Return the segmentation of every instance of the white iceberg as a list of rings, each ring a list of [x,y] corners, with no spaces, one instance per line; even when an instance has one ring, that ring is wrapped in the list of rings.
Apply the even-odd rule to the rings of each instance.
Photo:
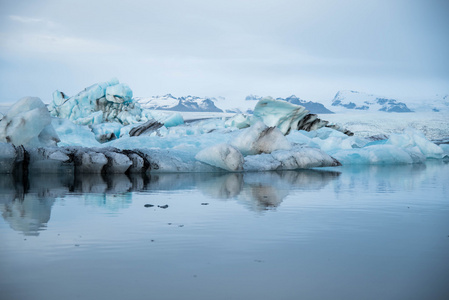
[[[229,171],[243,171],[243,166],[244,158],[240,151],[228,144],[223,143],[204,149],[198,153],[195,157],[198,160],[207,164]]]
[[[126,103],[131,101],[132,99],[133,94],[131,89],[126,84],[120,83],[118,84],[112,85],[107,87],[106,90],[105,96],[107,101],[113,102],[116,103]]]
[[[283,101],[274,100],[273,98],[269,97],[265,97],[260,100],[256,105],[253,113],[254,117],[260,119],[265,125],[272,127],[276,127],[280,129],[283,134],[287,134],[293,129],[297,129],[299,122],[309,113],[303,106],[296,105]]]
[[[43,147],[54,146],[60,141],[58,136],[51,124],[51,117],[44,103],[39,98],[33,97],[25,97],[20,100],[11,107],[0,123],[0,142],[5,142],[13,144],[17,146]]]
[[[287,150],[291,149],[292,145],[277,127],[269,127],[262,122],[258,122],[248,128],[243,129],[241,133],[233,140],[231,144],[238,149],[245,155],[250,155],[265,153],[270,153],[276,150]]]
[[[316,114],[312,114],[302,106],[279,100],[275,100],[271,97],[263,97],[256,105],[254,110],[252,122],[256,122],[260,120],[268,126],[271,127],[276,127],[284,134],[288,134],[293,131],[298,130],[313,131],[324,127],[328,127],[342,132],[348,135],[353,135],[353,133],[347,130],[343,129],[336,125],[330,125],[328,121],[319,119]]]

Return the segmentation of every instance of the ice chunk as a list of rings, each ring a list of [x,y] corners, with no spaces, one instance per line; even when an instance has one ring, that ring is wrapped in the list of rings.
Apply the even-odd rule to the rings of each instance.
[[[274,158],[280,161],[283,165],[283,169],[303,169],[319,167],[336,166],[342,165],[336,159],[330,156],[323,151],[319,149],[307,147],[297,146],[290,151],[285,151],[285,150],[273,152],[272,154]]]
[[[101,145],[96,139],[94,133],[86,126],[77,125],[68,120],[64,119],[57,118],[53,118],[52,125],[57,133],[60,139],[58,146],[75,146],[92,147],[96,147]]]
[[[112,147],[96,148],[72,147],[29,148],[17,147],[4,143],[0,143],[0,173],[11,173],[17,169],[24,169],[30,173],[39,174],[47,173],[50,174],[59,174],[63,173],[68,174],[95,174],[104,173],[123,174],[128,172],[133,173],[145,173],[150,166],[149,156],[139,151],[127,150],[123,151]]]
[[[257,155],[249,155],[245,157],[244,162],[244,170],[253,172],[260,171],[266,171],[281,170],[282,168],[282,163],[278,160],[274,158],[271,154],[261,154]]]
[[[131,101],[133,94],[131,89],[126,85],[122,83],[106,87],[106,99],[111,102],[118,103],[122,103]]]
[[[53,99],[53,105],[59,106],[63,104],[69,97],[62,92],[61,92],[57,90],[55,91],[54,91],[52,95]]]
[[[115,79],[108,82],[98,83],[89,87],[72,97],[68,97],[61,92],[57,91],[53,93],[53,100],[50,106],[51,114],[56,117],[69,119],[77,124],[87,125],[98,124],[104,122],[117,122],[124,125],[136,123],[147,120],[143,118],[142,110],[139,105],[132,100],[132,90],[126,84],[120,83]]]
[[[108,162],[108,160],[104,154],[92,151],[88,151],[78,150],[76,153],[76,169],[77,173],[88,174],[98,174],[102,172],[103,168]]]
[[[270,154],[250,155],[245,157],[244,170],[249,171],[258,171],[281,170],[288,170],[303,169],[319,167],[328,167],[341,165],[338,160],[335,159],[319,149],[296,145],[290,150],[279,150],[275,151]]]
[[[146,164],[149,164],[147,160],[146,161],[141,153],[140,155],[136,153],[130,152],[131,153],[127,153],[127,155],[131,162],[132,163],[128,170],[131,173],[141,173],[145,172],[148,167],[150,167]]]
[[[115,149],[111,149],[103,148],[105,149],[101,149],[103,153],[106,157],[108,161],[105,167],[105,172],[106,174],[115,173],[125,173],[129,168],[132,164],[132,161],[124,154],[118,153]]]
[[[198,160],[211,165],[231,172],[235,171],[239,171],[243,170],[243,156],[239,150],[228,144],[222,143],[202,150],[194,157]]]
[[[67,150],[62,148],[58,148],[27,148],[26,150],[29,156],[29,160],[28,171],[31,173],[43,174],[46,173],[57,173],[74,174],[75,168],[74,161],[70,157]]]
[[[184,120],[181,114],[179,113],[171,113],[169,114],[164,114],[164,116],[163,117],[159,115],[158,120],[159,122],[163,123],[165,127],[172,127],[180,125],[184,123]]]
[[[425,158],[422,156],[412,156],[404,150],[396,146],[390,145],[372,145],[360,149],[342,150],[336,152],[331,155],[340,161],[343,165],[362,164],[404,164],[419,163],[423,162]]]
[[[184,172],[193,171],[193,166],[191,160],[185,157],[185,155],[177,155],[173,155],[172,151],[164,150],[151,149],[151,150],[142,149],[142,151],[150,161],[150,171],[157,172]]]
[[[37,147],[42,146],[56,146],[57,142],[59,142],[59,138],[51,125],[51,117],[44,103],[39,98],[33,97],[24,97],[12,106],[5,117],[0,121],[0,141],[11,143],[18,146],[20,145]]]
[[[329,128],[322,128],[315,131],[308,132],[300,131],[305,135],[311,137],[311,142],[319,146],[322,150],[326,152],[330,152],[335,151],[341,149],[346,149],[361,148],[368,144],[369,140],[359,138],[354,136],[349,136],[339,131]]]
[[[392,134],[386,143],[402,148],[408,152],[412,155],[422,155],[427,158],[442,159],[444,151],[441,147],[427,140],[423,134],[413,129],[409,128],[404,131],[404,134]]]
[[[304,107],[297,105],[292,104],[284,101],[277,101],[270,97],[265,97],[258,102],[255,107],[254,111],[253,116],[263,121],[267,126],[274,127],[278,127],[283,134],[287,134],[292,128],[297,129],[299,121],[307,115],[308,111]]]
[[[353,136],[348,136],[329,128],[322,128],[316,131],[310,132],[299,131],[292,133],[287,136],[291,142],[298,143],[312,147],[319,148],[338,159],[343,165],[354,164],[397,164],[420,163],[424,162],[428,158],[442,159],[443,154],[443,149],[439,146],[427,140],[422,134],[411,129],[407,129],[403,133],[397,134],[392,134],[388,140],[382,140],[370,141],[372,140]]]
[[[119,123],[103,123],[99,124],[91,125],[92,131],[95,135],[95,139],[101,143],[104,143],[115,139],[119,137],[120,137],[120,132],[123,127],[124,126]]]
[[[316,114],[311,114],[302,106],[279,100],[275,100],[270,97],[265,97],[258,102],[254,110],[253,121],[261,120],[268,126],[272,127],[274,126],[279,128],[283,134],[287,134],[294,130],[299,130],[312,131],[326,126],[342,132],[350,136],[354,134],[353,133],[336,125],[328,125],[330,122],[319,119]]]
[[[132,97],[133,93],[129,86],[115,80],[95,84],[89,87],[72,97],[67,97],[64,93],[57,91],[53,93],[53,100],[50,106],[50,111],[53,116],[70,120],[76,124],[85,125],[96,125],[104,123],[117,123],[126,126],[130,124],[139,124],[154,119],[167,127],[176,126],[185,122],[179,113],[167,113],[150,111],[146,109],[142,109],[138,103]],[[111,131],[104,133],[96,133],[97,140],[104,142],[113,138]],[[119,130],[113,134],[119,139],[120,134]],[[130,130],[126,131],[125,135]]]
[[[257,122],[250,127],[242,130],[242,132],[233,140],[231,144],[242,152],[243,155],[266,153],[270,153],[276,150],[282,149],[286,150],[291,149],[291,143],[287,139],[280,131],[280,130],[274,127],[267,127],[263,122]]]
[[[225,123],[226,126],[229,127],[235,127],[240,129],[245,128],[250,126],[251,121],[249,117],[245,115],[241,114],[237,114],[232,117],[228,119]]]
[[[8,143],[0,142],[0,174],[7,173],[12,173],[14,169],[14,165],[16,160],[17,154],[16,150],[14,146]]]
[[[129,136],[149,135],[163,126],[163,124],[156,121],[156,120],[153,119],[134,127],[129,131]]]

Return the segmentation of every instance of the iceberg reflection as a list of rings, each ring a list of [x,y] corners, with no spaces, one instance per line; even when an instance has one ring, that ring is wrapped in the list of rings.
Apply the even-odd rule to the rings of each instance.
[[[39,231],[43,230],[50,219],[51,211],[52,206],[55,200],[55,196],[60,193],[64,194],[63,189],[68,193],[68,188],[61,185],[54,185],[54,181],[51,180],[45,181],[46,185],[41,185],[42,188],[36,189],[34,193],[29,193],[30,185],[29,181],[21,182],[17,182],[10,176],[0,176],[0,210],[4,219],[10,226],[13,230],[20,231],[29,236],[35,236],[39,235]],[[33,184],[39,185],[42,179],[36,178]]]
[[[128,175],[118,174],[107,176],[99,174],[87,174],[80,176],[70,174],[62,175],[50,174],[20,178],[9,175],[0,175],[0,211],[3,218],[11,228],[26,235],[39,235],[40,231],[44,230],[51,217],[51,212],[54,202],[68,195],[79,197],[85,206],[100,207],[113,212],[128,208],[132,205],[134,192],[139,192],[151,194],[166,193],[180,193],[187,194],[193,191],[198,191],[210,199],[226,200],[231,199],[251,210],[258,212],[277,208],[288,195],[300,191],[315,191],[323,189],[332,182],[330,189],[339,197],[348,197],[347,191],[353,191],[355,186],[360,187],[356,190],[370,191],[374,193],[395,193],[399,190],[412,190],[424,180],[423,176],[434,173],[440,164],[428,164],[393,166],[354,166],[347,168],[269,172],[239,173],[180,173],[143,175],[133,174]]]
[[[341,174],[333,171],[302,170],[298,171],[243,173],[182,173],[147,175],[132,175],[116,174],[109,176],[98,174],[92,174],[79,176],[47,174],[46,176],[31,176],[20,179],[10,175],[0,175],[0,210],[4,219],[12,229],[22,232],[26,235],[39,235],[40,231],[44,230],[51,217],[51,209],[56,200],[67,195],[77,195],[84,200],[84,205],[89,206],[103,207],[112,211],[116,211],[127,208],[132,204],[133,192],[158,193],[166,191],[185,191],[198,190],[205,195],[214,199],[233,199],[252,210],[261,211],[279,206],[292,189],[321,189]]]
[[[300,171],[268,172],[264,173],[251,173],[245,174],[244,179],[245,185],[249,187],[247,188],[239,199],[239,202],[245,203],[247,207],[257,211],[270,209],[278,207],[289,194],[291,190],[319,190],[323,188],[329,183],[340,176],[340,172],[317,170],[302,170]]]

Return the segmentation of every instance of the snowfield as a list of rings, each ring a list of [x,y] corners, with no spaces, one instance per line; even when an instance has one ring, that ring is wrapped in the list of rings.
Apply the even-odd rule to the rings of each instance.
[[[349,112],[343,112],[322,116],[322,118],[354,132],[355,136],[368,137],[378,135],[385,135],[389,136],[392,133],[400,133],[408,128],[412,128],[424,134],[429,140],[437,140],[449,137],[449,115],[447,112],[399,113],[373,112],[368,112],[353,111]]]

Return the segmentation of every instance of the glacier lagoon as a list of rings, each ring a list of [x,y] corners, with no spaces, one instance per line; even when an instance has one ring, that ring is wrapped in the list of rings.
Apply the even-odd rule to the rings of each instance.
[[[8,299],[142,298],[169,299],[321,299],[325,298],[340,299],[447,299],[448,293],[444,280],[448,274],[448,209],[447,192],[449,146],[447,142],[449,128],[446,114],[338,114],[325,116],[344,125],[331,124],[306,111],[303,107],[268,98],[260,99],[252,115],[224,115],[208,113],[202,121],[196,112],[186,121],[186,113],[164,113],[144,109],[134,101],[130,87],[113,80],[91,86],[71,98],[58,91],[53,94],[53,102],[47,107],[39,98],[24,98],[9,110],[0,122],[0,231],[3,246],[0,250],[0,293]]]
[[[309,170],[245,173],[183,173],[140,175],[62,175],[31,176],[24,182],[6,174],[0,175],[0,234],[2,242],[0,249],[0,291],[3,299],[363,299],[447,299],[449,295],[447,280],[449,273],[449,164],[441,161],[430,161],[424,164],[369,166],[347,166]]]

